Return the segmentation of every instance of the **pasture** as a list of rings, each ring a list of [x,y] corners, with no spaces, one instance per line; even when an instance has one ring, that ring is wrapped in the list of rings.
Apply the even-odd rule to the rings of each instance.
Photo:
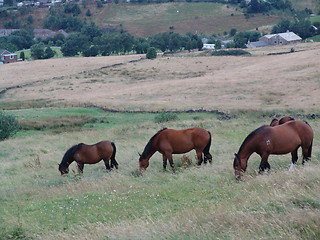
[[[0,143],[0,239],[291,239],[320,239],[320,193],[319,106],[319,69],[315,58],[319,55],[320,47],[317,43],[299,45],[251,50],[252,55],[243,57],[218,57],[200,53],[190,53],[162,56],[154,60],[147,60],[140,56],[55,59],[4,65],[0,67],[0,81],[2,93],[0,99],[0,108],[17,117],[23,128],[15,136]],[[301,167],[301,150],[297,168],[290,172],[291,154],[270,157],[271,172],[259,176],[258,171],[260,159],[257,155],[252,155],[248,163],[248,169],[241,181],[236,181],[233,172],[233,158],[245,137],[259,126],[270,123],[274,116],[290,115],[299,120],[306,120],[313,127],[315,138],[310,166]],[[213,163],[196,167],[195,151],[173,157],[177,169],[174,175],[169,167],[165,173],[162,169],[162,156],[157,152],[150,160],[150,165],[141,178],[137,176],[139,154],[151,137],[162,127],[181,129],[195,126],[205,128],[212,133],[212,143],[210,151],[213,157]],[[103,161],[93,165],[85,165],[83,176],[78,174],[72,163],[68,177],[61,177],[57,166],[66,150],[73,145],[81,142],[91,144],[101,140],[110,140],[116,143],[119,169],[106,173]],[[165,111],[174,111],[175,119],[164,123]],[[288,54],[267,55],[284,52]],[[292,47],[296,51],[289,53]]]

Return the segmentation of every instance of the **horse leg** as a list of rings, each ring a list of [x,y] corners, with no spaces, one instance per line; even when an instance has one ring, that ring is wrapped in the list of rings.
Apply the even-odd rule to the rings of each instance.
[[[116,160],[115,159],[111,159],[111,168],[116,167],[114,168],[118,169],[118,164]]]
[[[291,151],[292,161],[291,165],[289,169],[289,170],[293,170],[295,168],[297,160],[298,160],[298,148],[296,148],[292,153]]]
[[[107,159],[103,159],[103,160],[105,164],[106,170],[109,171],[111,170],[109,163],[109,159],[105,160]]]
[[[204,163],[208,162],[207,161],[208,159],[209,163],[212,163],[212,155],[208,152],[209,153],[204,153]]]
[[[163,158],[163,170],[166,171],[167,162],[167,158],[165,154],[162,154]]]
[[[203,162],[202,153],[201,151],[196,150],[196,153],[198,161],[197,165],[200,166],[202,163]],[[206,160],[206,158],[204,163],[206,164],[207,163]]]
[[[77,165],[78,171],[81,175],[82,173],[83,175],[84,163],[80,162],[77,162]]]
[[[269,163],[268,162],[268,158],[269,154],[265,154],[261,156],[261,162],[259,168],[259,174],[262,174],[265,170],[266,169],[270,170],[270,168],[271,168]]]
[[[306,165],[304,164],[310,160],[309,157],[309,147],[307,147],[301,146],[302,150],[303,159],[302,161],[302,165]]]
[[[175,167],[174,166],[172,154],[171,153],[166,155],[168,156],[167,159],[168,159],[173,172],[174,174],[175,172]]]

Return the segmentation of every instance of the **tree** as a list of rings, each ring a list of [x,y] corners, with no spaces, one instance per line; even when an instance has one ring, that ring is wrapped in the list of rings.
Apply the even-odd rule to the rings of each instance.
[[[98,55],[99,53],[99,48],[96,46],[91,46],[90,48],[86,49],[83,51],[82,50],[83,56],[88,57],[93,57]]]
[[[102,34],[102,30],[97,26],[96,26],[94,22],[89,23],[91,24],[87,24],[82,27],[81,32],[83,35],[87,36],[90,40],[91,41],[96,37],[100,37]]]
[[[63,45],[62,44],[61,51],[64,56],[74,56],[83,51],[88,49],[90,46],[90,42],[88,37],[83,35],[79,33],[75,33],[73,34],[72,34],[68,37]]]
[[[90,17],[92,15],[90,10],[89,8],[86,12],[86,16]]]
[[[215,44],[215,49],[221,49],[222,45],[221,41],[219,40],[217,40]]]
[[[18,49],[27,49],[31,47],[34,43],[33,36],[33,32],[31,31],[24,30],[20,30],[12,33],[7,37],[8,41],[17,46]]]
[[[19,58],[23,60],[24,62],[25,58],[25,54],[23,50],[22,52],[20,52]]]
[[[54,57],[55,53],[50,47],[46,47],[48,48],[45,48],[44,53],[44,58],[47,59]]]
[[[150,47],[148,50],[146,55],[147,59],[155,59],[157,57],[157,53],[155,48],[154,47]]]
[[[232,37],[236,34],[237,30],[236,28],[231,28],[233,29],[230,29],[229,35]]]
[[[40,43],[33,45],[30,50],[31,53],[31,57],[34,59],[43,59],[45,54],[44,49],[45,51],[45,47],[43,43]]]
[[[15,134],[19,129],[19,124],[17,120],[16,120],[14,116],[5,114],[4,112],[0,111],[0,140],[3,140]]]

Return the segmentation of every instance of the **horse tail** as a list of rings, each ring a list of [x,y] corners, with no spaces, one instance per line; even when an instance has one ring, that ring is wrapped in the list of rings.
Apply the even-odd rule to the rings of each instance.
[[[309,145],[307,156],[306,155],[307,159],[311,158],[312,151],[313,139],[311,141],[310,147]],[[312,129],[310,125],[307,121],[304,121],[311,129],[312,132]]]
[[[115,158],[116,152],[116,146],[114,142],[111,142],[111,144],[113,148],[113,152],[111,158],[111,165],[116,167],[117,168],[118,168],[118,164]]]
[[[312,140],[308,150],[307,158],[309,158],[307,159],[311,158],[312,150],[313,140]]]
[[[203,152],[205,153],[203,154],[208,154],[211,146],[211,134],[209,130],[208,132],[209,136],[209,140],[206,146],[207,147],[205,147]]]

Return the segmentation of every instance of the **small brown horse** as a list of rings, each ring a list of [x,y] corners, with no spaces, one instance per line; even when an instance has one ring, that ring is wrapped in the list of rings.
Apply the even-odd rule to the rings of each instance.
[[[270,165],[268,162],[268,158],[270,154],[278,154],[276,155],[291,153],[292,157],[292,164],[295,164],[298,159],[298,149],[301,145],[303,157],[302,165],[306,161],[308,161],[311,156],[313,137],[313,131],[309,124],[305,122],[292,120],[280,125],[272,127],[270,126],[263,126],[255,130],[246,137],[235,156],[233,165],[236,178],[239,179],[242,173],[246,170],[249,157],[255,152],[261,157],[261,162],[259,168],[259,173],[263,172],[266,169],[270,169]]]
[[[284,116],[286,117],[283,117],[279,120],[275,118],[271,121],[270,126],[275,126],[280,125],[289,121],[295,120],[295,119],[289,116]]]
[[[74,160],[77,164],[78,168],[81,173],[83,172],[84,164],[94,164],[99,162],[103,160],[105,164],[107,170],[110,170],[109,161],[111,159],[111,168],[115,167],[118,168],[118,164],[115,158],[116,152],[116,147],[114,143],[109,141],[102,141],[92,145],[87,145],[83,143],[78,144],[73,146],[66,151],[58,168],[62,175],[68,174],[69,170],[69,166]]]
[[[160,152],[163,157],[163,166],[164,170],[166,169],[167,161],[168,160],[173,171],[175,171],[173,161],[172,154],[180,154],[188,152],[195,148],[198,160],[198,166],[203,162],[202,153],[204,154],[204,164],[208,160],[211,164],[212,160],[212,156],[209,152],[211,144],[211,133],[207,130],[200,128],[196,127],[182,130],[178,130],[170,129],[165,128],[157,132],[149,141],[145,147],[143,152],[140,156],[139,161],[139,169],[140,175],[149,165],[149,160],[156,151]]]

